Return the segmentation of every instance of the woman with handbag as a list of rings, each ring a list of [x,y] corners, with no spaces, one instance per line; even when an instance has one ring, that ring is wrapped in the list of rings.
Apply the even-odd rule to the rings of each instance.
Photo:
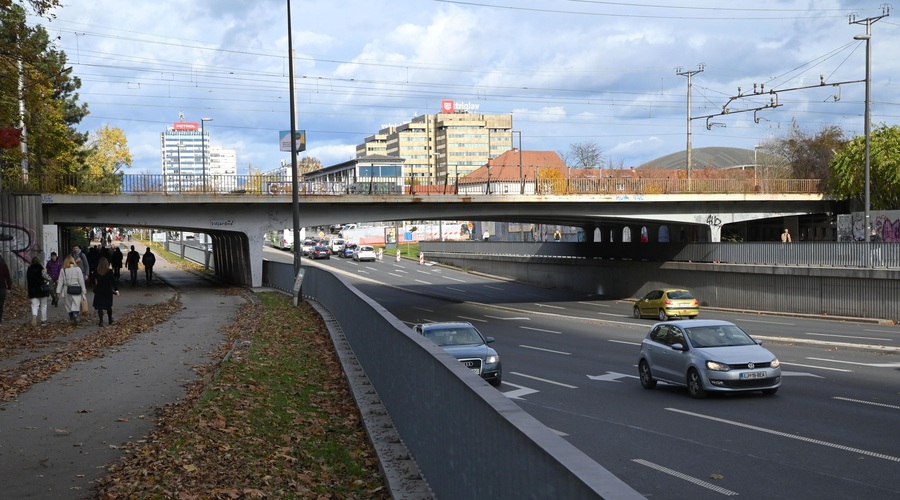
[[[31,301],[32,316],[31,323],[33,327],[37,326],[38,314],[40,311],[41,322],[41,326],[47,326],[47,299],[50,294],[50,279],[44,270],[39,257],[34,256],[26,272],[26,280],[28,296]]]
[[[86,291],[84,276],[81,269],[71,255],[68,255],[63,262],[63,269],[60,274],[57,286],[57,293],[63,295],[64,303],[69,315],[70,324],[77,326],[82,300]]]

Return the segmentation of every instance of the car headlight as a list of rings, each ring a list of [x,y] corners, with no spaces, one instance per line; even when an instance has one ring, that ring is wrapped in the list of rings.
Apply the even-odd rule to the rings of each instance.
[[[708,370],[719,371],[728,371],[731,369],[729,365],[723,363],[712,361],[706,361],[706,367]]]
[[[770,367],[773,368],[775,368],[780,366],[780,361],[776,358],[770,363]]]
[[[485,362],[487,364],[495,364],[499,362],[499,356],[497,355],[490,355],[486,357]]]

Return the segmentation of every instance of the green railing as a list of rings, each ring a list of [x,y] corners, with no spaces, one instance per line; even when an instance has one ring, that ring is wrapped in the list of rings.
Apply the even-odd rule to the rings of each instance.
[[[458,184],[448,177],[370,177],[343,181],[299,181],[299,195],[308,196],[365,195],[394,196],[464,195],[469,196],[488,195],[492,196],[515,195],[612,195],[617,196],[669,194],[820,194],[824,191],[822,181],[815,179],[732,179],[604,178],[570,178],[476,181],[460,178]],[[31,176],[26,182],[20,178],[4,179],[0,192],[19,193],[117,194],[210,195],[291,195],[293,182],[288,178],[253,175],[191,175],[175,176],[156,174],[120,174],[103,178],[87,175]]]

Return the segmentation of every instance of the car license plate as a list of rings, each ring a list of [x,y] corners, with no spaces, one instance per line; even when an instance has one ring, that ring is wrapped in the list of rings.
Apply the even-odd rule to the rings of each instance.
[[[741,373],[740,375],[740,379],[744,380],[751,379],[757,379],[766,378],[766,372],[748,372],[746,373]]]
[[[481,370],[479,369],[481,368],[471,368],[471,371],[477,375],[480,375]]]

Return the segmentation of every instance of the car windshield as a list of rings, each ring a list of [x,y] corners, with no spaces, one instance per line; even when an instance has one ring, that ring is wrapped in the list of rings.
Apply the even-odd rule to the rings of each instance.
[[[677,300],[690,299],[694,298],[690,292],[686,291],[671,291],[667,293],[669,299]]]
[[[708,326],[693,327],[685,329],[692,346],[696,348],[740,346],[753,345],[757,344],[753,339],[737,326],[733,325],[712,325]]]
[[[423,335],[438,346],[459,345],[476,345],[484,343],[478,333],[472,328],[460,327],[462,328],[450,328],[426,330]]]

